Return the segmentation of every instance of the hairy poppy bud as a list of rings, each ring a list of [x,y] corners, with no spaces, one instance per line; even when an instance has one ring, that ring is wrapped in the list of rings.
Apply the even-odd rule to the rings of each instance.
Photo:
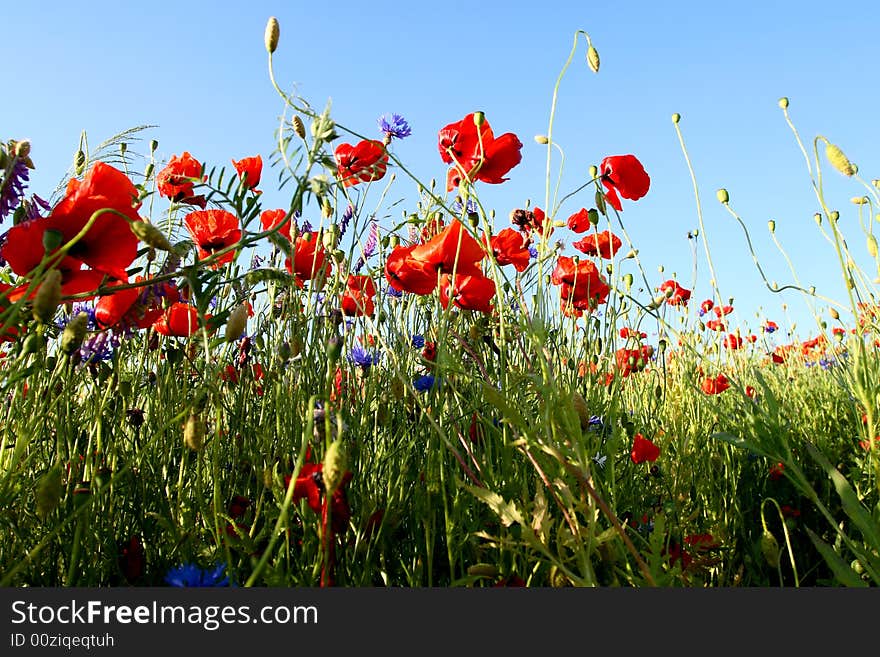
[[[829,311],[830,316],[834,319],[837,320],[839,319],[839,314],[837,310],[833,308],[830,308]]]
[[[340,438],[331,443],[324,456],[322,475],[327,496],[332,496],[343,480],[347,460],[342,443]]]
[[[248,316],[248,306],[247,302],[242,302],[231,312],[227,321],[225,331],[225,341],[228,343],[235,342],[246,328]]]
[[[200,451],[204,445],[204,440],[206,433],[206,428],[205,424],[197,414],[191,413],[188,418],[184,427],[184,441],[187,447],[194,451]]]
[[[814,214],[814,221],[816,222],[817,226],[821,226],[822,222],[822,215],[818,212]]]
[[[672,116],[672,121],[674,124],[678,124],[680,122],[681,116],[679,113],[673,113]]]
[[[294,115],[291,122],[295,133],[302,139],[305,139],[306,133],[304,124],[302,120],[298,115]]]
[[[778,102],[779,107],[784,110],[788,108],[789,104],[789,99],[786,97],[781,97]]]
[[[39,516],[44,520],[58,505],[61,498],[63,489],[62,472],[60,463],[56,463],[52,468],[41,477],[37,484],[35,496],[36,498],[36,509]]]
[[[591,44],[588,49],[587,56],[587,61],[590,68],[594,73],[598,73],[600,65],[600,60],[598,52],[595,47]]]
[[[780,550],[779,545],[773,534],[769,530],[765,528],[760,541],[760,549],[766,561],[769,565],[774,567],[778,566],[780,554]]]
[[[33,317],[38,321],[45,324],[49,322],[54,315],[61,300],[61,280],[62,276],[60,271],[54,269],[47,272],[36,294],[33,304]]]
[[[277,49],[280,33],[280,27],[277,19],[274,16],[269,18],[265,30],[264,37],[264,41],[267,52],[271,55]]]
[[[776,225],[774,220],[769,220],[768,223],[768,228],[771,233],[774,233]]]
[[[878,254],[878,244],[876,238],[872,235],[867,236],[867,249],[872,258],[873,257],[876,258]]]
[[[85,154],[82,150],[78,150],[76,154],[75,159],[75,171],[76,175],[80,175],[84,172],[86,163],[86,158]]]
[[[720,203],[725,204],[729,203],[729,195],[727,190],[721,187],[716,194],[718,199]]]
[[[549,143],[549,138],[543,135],[536,135],[533,139],[539,144],[545,145]]]
[[[473,121],[476,126],[479,127],[485,122],[485,116],[482,111],[478,111],[473,114]]]
[[[827,142],[825,152],[827,158],[834,168],[847,177],[851,177],[857,172],[856,168],[849,160],[839,147]]]
[[[572,395],[572,405],[578,416],[580,424],[582,430],[586,430],[589,426],[590,415],[588,411],[587,403],[583,396],[576,390]]]
[[[865,205],[869,203],[870,202],[867,196],[862,196],[860,197],[852,197],[851,200],[852,203],[858,205]]]
[[[81,345],[86,334],[88,325],[88,314],[84,312],[80,312],[67,323],[62,334],[61,343],[61,348],[62,352],[69,355],[78,349]]]
[[[149,246],[163,251],[170,252],[174,252],[174,247],[162,232],[154,224],[141,220],[131,222],[130,226],[133,233],[143,242]]]

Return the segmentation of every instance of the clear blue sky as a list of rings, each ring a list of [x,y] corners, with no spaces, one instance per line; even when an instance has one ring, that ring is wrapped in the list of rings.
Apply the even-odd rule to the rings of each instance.
[[[845,297],[835,253],[816,229],[812,216],[818,208],[802,156],[776,102],[788,95],[791,116],[807,143],[820,133],[842,147],[867,181],[880,176],[876,72],[879,50],[872,2],[766,2],[709,3],[699,2],[509,2],[375,3],[340,1],[325,5],[295,2],[155,2],[4,2],[0,58],[7,73],[0,138],[30,138],[36,166],[30,190],[47,198],[70,164],[83,129],[93,144],[136,124],[157,124],[144,137],[158,139],[161,159],[188,150],[201,161],[219,165],[259,152],[264,158],[264,207],[286,207],[289,198],[273,189],[268,161],[282,104],[270,85],[262,33],[269,15],[279,18],[282,33],[275,63],[279,84],[298,91],[319,109],[331,97],[336,121],[363,133],[374,133],[378,115],[398,111],[410,121],[414,135],[394,145],[395,153],[424,181],[446,175],[435,144],[438,129],[476,109],[484,110],[496,133],[514,131],[524,143],[522,163],[502,186],[480,185],[480,198],[497,212],[496,230],[505,226],[510,209],[543,202],[546,152],[532,137],[546,132],[553,86],[579,28],[588,31],[602,58],[598,76],[586,67],[583,40],[560,90],[554,138],[567,152],[563,192],[585,182],[589,166],[612,154],[636,153],[652,178],[651,192],[638,203],[624,201],[623,219],[654,287],[676,272],[685,288],[691,284],[692,258],[687,232],[699,227],[690,178],[670,116],[677,111],[700,189],[706,229],[722,295],[733,296],[740,320],[757,330],[756,312],[787,328],[795,321],[800,338],[810,337],[816,326],[798,293],[767,293],[749,255],[742,230],[716,200],[715,189],[724,186],[749,230],[767,276],[783,285],[793,281],[787,266],[768,236],[767,220],[776,220],[777,235],[805,285],[842,302]],[[876,275],[850,197],[865,193],[856,183],[831,170],[824,160],[829,202],[841,212],[841,224],[858,263]],[[691,312],[710,294],[707,262],[699,239],[697,282]],[[415,209],[416,185],[401,178],[387,198],[405,200],[391,212]],[[593,203],[588,193],[566,204],[559,218]],[[146,142],[131,147],[144,153]],[[559,231],[569,245],[575,238]]]

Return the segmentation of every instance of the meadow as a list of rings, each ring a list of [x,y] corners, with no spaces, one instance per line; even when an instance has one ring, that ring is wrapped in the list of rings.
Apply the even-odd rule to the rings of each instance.
[[[703,225],[688,236],[708,260],[714,295],[699,299],[675,277],[653,286],[639,259],[639,231],[623,223],[625,211],[651,192],[651,178],[635,153],[601,153],[580,187],[563,194],[552,174],[554,93],[549,132],[533,138],[548,150],[544,199],[516,208],[484,208],[480,188],[502,184],[522,160],[524,138],[492,122],[491,110],[437,120],[437,158],[445,179],[420,182],[395,155],[395,144],[411,135],[405,117],[384,114],[374,126],[347,127],[276,83],[271,60],[284,43],[277,20],[269,19],[265,36],[270,79],[284,108],[271,161],[232,153],[228,162],[207,162],[187,151],[157,162],[155,140],[143,162],[131,152],[143,132],[137,126],[91,149],[84,138],[66,186],[30,193],[31,142],[9,138],[0,148],[0,257],[0,383],[6,402],[0,433],[0,578],[2,586],[559,587],[863,587],[880,585],[880,322],[873,274],[858,267],[850,249],[879,257],[873,225],[880,200],[880,180],[865,180],[840,147],[822,137],[803,142],[780,99],[816,199],[815,224],[839,262],[847,298],[829,301],[796,284],[767,287],[814,297],[819,302],[814,333],[781,345],[772,317],[755,332],[733,324],[734,303],[715,287],[710,245]],[[379,222],[392,186],[415,190],[418,198],[392,222]],[[586,32],[577,32],[570,59],[599,73],[601,61]],[[822,182],[830,176],[848,178],[853,197],[828,199]],[[271,183],[290,196],[288,207],[264,207],[260,194]],[[714,199],[739,221],[727,191],[718,189]],[[684,148],[679,115],[671,120]],[[562,253],[562,236],[576,251]]]

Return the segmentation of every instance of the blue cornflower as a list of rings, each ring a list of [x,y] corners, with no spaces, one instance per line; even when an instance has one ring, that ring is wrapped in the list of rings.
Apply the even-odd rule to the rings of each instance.
[[[419,349],[424,348],[425,340],[423,336],[416,334],[411,337],[411,343],[414,348]]]
[[[85,313],[88,317],[87,326],[87,331],[95,331],[98,327],[94,308],[85,304],[79,303],[73,305],[69,316],[64,316],[55,321],[59,329],[64,329],[71,320],[81,313]]]
[[[173,568],[166,574],[165,582],[171,586],[178,587],[220,587],[229,586],[229,577],[223,575],[226,568],[225,564],[218,563],[213,570],[203,570],[194,564],[183,564],[177,568]]]
[[[348,361],[365,369],[367,369],[378,362],[381,358],[382,352],[377,350],[369,351],[360,345],[355,345],[350,351],[348,357]]]
[[[81,360],[81,364],[94,363],[110,360],[113,356],[114,350],[120,345],[120,340],[118,336],[108,331],[102,331],[88,336],[83,342],[79,351]]]
[[[26,204],[27,209],[26,218],[29,220],[37,219],[42,217],[41,210],[48,213],[53,207],[46,201],[37,195],[33,193],[31,202]]]
[[[396,289],[390,286],[389,286],[386,292],[387,295],[397,298],[401,298],[403,295],[403,291],[399,290]]]
[[[538,251],[536,247],[532,246],[528,247],[528,249],[530,256],[530,258],[535,259],[538,257]]]
[[[435,377],[431,375],[423,375],[414,380],[414,385],[415,389],[420,392],[425,392],[431,389],[435,384]]]
[[[476,203],[473,199],[468,199],[465,207],[467,214],[473,214],[478,212],[478,207]],[[456,214],[460,214],[463,208],[460,197],[456,199],[452,205],[451,208]]]
[[[301,228],[301,232],[305,233],[312,232],[312,228],[311,224],[308,220],[304,220]]]
[[[407,121],[399,114],[394,113],[389,116],[386,114],[379,117],[378,124],[379,128],[385,135],[388,142],[392,138],[402,139],[411,135],[411,129]]]

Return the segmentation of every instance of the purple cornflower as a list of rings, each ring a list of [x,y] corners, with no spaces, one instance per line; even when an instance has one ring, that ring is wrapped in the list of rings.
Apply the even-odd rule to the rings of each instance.
[[[87,326],[87,331],[95,331],[98,327],[94,308],[86,304],[79,303],[73,305],[69,316],[63,316],[56,321],[58,328],[63,330],[71,320],[81,313],[85,313],[88,317]]]
[[[220,587],[229,586],[229,577],[223,575],[226,568],[225,564],[218,564],[211,570],[206,569],[204,570],[193,564],[188,563],[172,569],[168,571],[165,578],[165,582],[171,586],[176,587]]]
[[[87,337],[83,342],[79,350],[82,365],[110,360],[114,354],[114,349],[118,347],[120,343],[119,337],[108,330],[93,334]]]
[[[31,220],[43,217],[42,216],[40,210],[48,212],[52,209],[52,206],[46,201],[37,195],[33,193],[31,202],[26,204],[27,211],[26,212],[26,219]]]
[[[0,222],[6,217],[6,215],[17,207],[24,194],[24,190],[29,179],[29,174],[27,164],[23,159],[15,157],[13,160],[13,166],[8,172],[0,187]]]
[[[304,220],[301,228],[301,232],[305,233],[312,232],[312,228],[311,224],[308,220]]]
[[[397,298],[401,298],[403,295],[403,291],[399,290],[396,289],[390,286],[389,286],[386,292],[387,295]]]
[[[392,138],[402,139],[411,135],[411,129],[407,121],[400,114],[392,114],[389,116],[387,114],[380,116],[378,122],[379,128],[385,135],[386,141],[390,142]]]

